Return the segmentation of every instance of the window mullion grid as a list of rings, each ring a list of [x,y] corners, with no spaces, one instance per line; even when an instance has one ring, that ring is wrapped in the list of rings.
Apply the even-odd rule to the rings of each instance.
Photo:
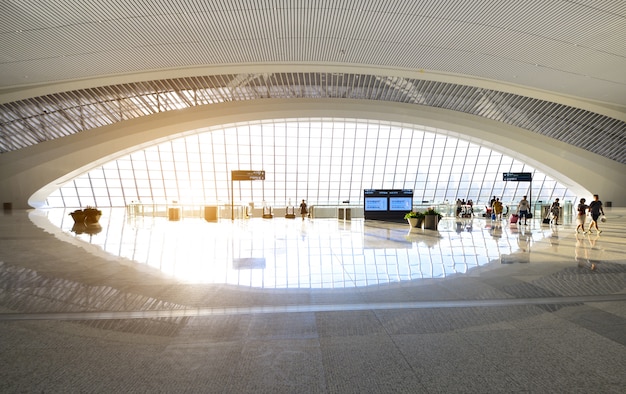
[[[199,135],[195,135],[195,145],[197,150],[196,152],[199,162],[198,161],[199,168],[198,170],[200,174],[200,180],[202,201],[203,205],[207,203],[207,198],[205,184],[206,181],[204,171],[204,164],[205,164],[203,159]]]
[[[242,168],[241,163],[241,159],[239,139],[239,134],[242,126],[236,126],[234,129],[236,144],[233,148],[235,150],[236,160],[236,166],[230,169],[229,173],[232,173],[232,170],[241,170]],[[242,200],[242,181],[236,183],[238,187],[238,191],[239,193],[238,197],[241,202]],[[228,155],[229,148],[225,138],[224,150],[224,154],[228,163],[229,160]],[[236,203],[234,196],[233,197],[232,204]]]
[[[484,181],[479,183],[480,187],[478,190],[478,196],[482,196],[485,195],[485,190],[486,192],[484,179],[482,180]],[[495,179],[494,182],[486,195],[487,201],[489,201],[493,195],[493,186],[495,182]],[[481,157],[481,151],[486,148],[482,146],[478,145],[478,152],[476,155],[476,161],[479,162],[479,158]],[[489,162],[487,162],[487,167],[489,166]],[[475,169],[474,172],[476,171]],[[483,174],[485,173],[484,171]]]
[[[244,130],[247,131],[247,145],[245,149],[245,154],[248,159],[250,170],[260,170],[260,168],[253,166],[252,153],[252,146],[251,142],[252,140],[251,129],[251,125],[248,123]],[[248,201],[253,201],[254,197],[254,192],[255,188],[254,187],[255,183],[250,181],[249,186],[249,192]],[[243,203],[247,202],[244,199]]]
[[[352,145],[352,154],[350,162],[350,172],[349,193],[349,200],[352,200],[351,196],[355,186],[355,178],[354,169],[356,157],[356,129],[351,130],[351,138],[353,142]],[[360,195],[361,191],[357,189],[358,195]],[[362,175],[361,178],[362,180]]]
[[[159,159],[159,167],[161,176],[160,177],[162,181],[163,192],[166,204],[170,199],[170,197],[168,193],[168,188],[166,185],[167,180],[166,180],[164,171],[163,166],[163,160],[161,152],[162,148],[161,144],[157,146],[157,150]]]
[[[133,175],[134,194],[136,195],[138,202],[141,201],[141,198],[137,181],[137,176],[135,166],[135,156],[131,154],[130,156],[129,154],[130,169]],[[122,187],[124,198],[125,205],[128,205],[126,189],[124,185],[124,179],[122,179],[121,171],[119,169],[119,164],[118,167],[118,171],[120,171],[120,182]],[[146,166],[146,172],[147,170],[147,164]]]
[[[318,180],[316,183],[317,186],[316,191],[316,195],[318,200],[317,203],[320,203],[320,192],[321,194],[319,178],[322,173],[322,162],[321,158],[322,152],[322,145],[324,130],[324,126],[322,123],[322,127],[319,130],[319,134],[318,136],[319,140],[317,144],[315,145],[319,146],[319,150],[320,160],[318,160],[317,171]],[[311,129],[311,124],[309,120],[309,126]]]
[[[219,202],[220,198],[218,190],[217,167],[215,162],[216,158],[215,153],[215,145],[214,136],[218,133],[214,131],[210,133],[211,149],[211,156],[212,160],[211,161],[213,173],[213,186],[215,202]],[[229,196],[231,188],[227,186],[226,191],[227,189],[226,195]],[[220,130],[219,133],[224,133],[224,130]],[[228,170],[227,166],[225,170]]]
[[[412,180],[408,181],[407,171],[409,167],[410,163],[411,154],[409,154],[413,151],[413,147],[414,137],[416,132],[415,128],[408,129],[403,127],[403,133],[404,135],[404,130],[408,130],[409,136],[407,136],[408,140],[408,151],[407,162],[405,171],[405,175],[403,183],[404,187],[402,188],[407,188],[408,183],[411,185],[410,189],[415,190],[415,184],[417,180],[417,168],[415,172],[416,176]]]
[[[395,156],[395,162],[393,176],[393,185],[397,188],[399,183],[403,184],[402,185],[402,189],[404,189],[404,181],[406,177],[406,168],[404,174],[404,178],[402,182],[398,182],[399,155],[403,140],[403,127],[399,125],[397,126],[399,135],[398,138],[398,144]],[[391,133],[390,136],[391,138]]]

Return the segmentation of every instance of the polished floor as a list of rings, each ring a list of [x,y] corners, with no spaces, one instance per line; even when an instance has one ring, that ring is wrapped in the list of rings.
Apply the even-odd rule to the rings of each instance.
[[[626,209],[611,208],[600,234],[576,234],[570,221],[555,227],[534,219],[526,226],[491,220],[444,218],[437,231],[408,228],[408,224],[327,219],[304,220],[272,219],[222,220],[216,224],[189,217],[179,221],[148,217],[127,217],[125,210],[105,210],[100,227],[77,228],[65,210],[6,211],[0,214],[0,392],[160,392],[291,393],[589,392],[626,393]]]

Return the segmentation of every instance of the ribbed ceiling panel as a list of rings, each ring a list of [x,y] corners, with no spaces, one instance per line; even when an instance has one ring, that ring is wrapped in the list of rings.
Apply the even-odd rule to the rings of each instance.
[[[382,76],[329,73],[280,73],[276,74],[237,74],[193,77],[115,85],[62,93],[0,105],[0,152],[15,150],[44,141],[129,119],[166,111],[221,102],[275,98],[343,98],[384,101],[430,106],[471,114],[529,130],[567,143],[626,164],[626,123],[618,120],[577,108],[508,93],[468,86],[432,81]]]
[[[334,64],[415,70],[422,69],[505,82],[618,105],[626,106],[626,3],[622,0],[543,1],[447,0],[320,0],[298,1],[256,0],[142,0],[134,1],[57,0],[44,2],[5,1],[0,8],[0,88],[154,70],[219,65],[272,63]]]

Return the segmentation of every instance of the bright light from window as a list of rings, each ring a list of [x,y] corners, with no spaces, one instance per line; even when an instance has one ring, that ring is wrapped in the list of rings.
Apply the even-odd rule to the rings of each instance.
[[[77,178],[48,197],[50,207],[107,206],[123,206],[134,201],[165,203],[175,201],[192,204],[247,204],[251,202],[260,206],[264,202],[277,207],[305,199],[311,204],[338,204],[348,199],[353,204],[362,204],[363,190],[375,188],[414,189],[414,201],[438,203],[472,199],[475,203],[484,204],[494,195],[501,196],[504,201],[515,201],[527,194],[532,194],[535,200],[549,201],[554,199],[571,200],[575,198],[567,188],[522,162],[471,142],[453,137],[446,131],[415,125],[348,119],[285,119],[272,121],[252,122],[175,139],[120,158]],[[236,182],[231,196],[230,174],[232,170],[266,170],[266,181]],[[527,182],[502,182],[502,172],[530,172],[534,173],[531,193]]]

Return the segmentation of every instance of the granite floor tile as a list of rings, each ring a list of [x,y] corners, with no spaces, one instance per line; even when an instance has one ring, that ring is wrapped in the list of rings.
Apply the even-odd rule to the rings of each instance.
[[[407,237],[405,224],[380,224],[366,228],[358,221],[338,227],[336,221],[306,222],[307,231],[290,234],[290,222],[251,220],[233,226],[230,222],[211,225],[213,233],[201,233],[203,254],[221,246],[210,237],[231,242],[241,232],[253,227],[256,236],[246,232],[245,244],[258,240],[266,256],[277,254],[276,265],[233,269],[232,261],[199,254],[196,268],[188,250],[179,251],[186,257],[175,264],[172,250],[162,262],[169,271],[105,252],[104,248],[50,223],[35,222],[25,210],[0,217],[0,392],[86,392],[331,393],[479,393],[538,392],[624,393],[626,384],[622,371],[626,357],[624,320],[626,313],[626,237],[617,215],[626,216],[626,211],[614,212],[601,237],[583,241],[591,255],[602,257],[596,271],[575,263],[580,242],[565,224],[558,232],[539,224],[531,228],[533,243],[526,262],[501,263],[501,257],[516,252],[515,229],[503,226],[503,237],[496,241],[478,220],[470,237],[461,237],[446,227],[426,238],[416,233]],[[115,243],[116,234],[102,232],[105,241]],[[183,220],[170,228],[183,231],[189,223]],[[196,273],[181,279],[174,274],[188,270]]]

